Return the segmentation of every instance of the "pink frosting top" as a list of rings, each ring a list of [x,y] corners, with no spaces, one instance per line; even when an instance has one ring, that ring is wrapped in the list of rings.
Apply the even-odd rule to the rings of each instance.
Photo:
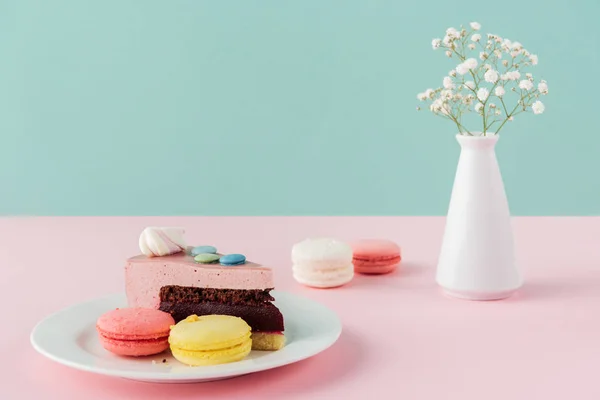
[[[271,268],[250,262],[240,266],[222,266],[218,264],[200,264],[195,262],[192,256],[183,252],[161,257],[149,257],[141,255],[130,258],[125,267],[125,279],[127,299],[130,307],[141,307],[158,308],[160,302],[159,293],[161,287],[171,285],[224,289],[268,289],[274,287],[272,272]]]

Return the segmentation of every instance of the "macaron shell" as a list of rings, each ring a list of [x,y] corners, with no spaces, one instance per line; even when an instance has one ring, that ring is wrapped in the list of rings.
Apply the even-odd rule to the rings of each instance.
[[[191,366],[204,366],[228,363],[240,361],[247,357],[251,350],[252,346],[252,342],[250,338],[248,338],[238,345],[225,349],[210,351],[194,351],[186,350],[171,346],[172,355],[181,363]]]
[[[294,265],[292,269],[293,271],[293,276],[296,281],[306,286],[318,288],[333,288],[342,286],[352,281],[354,274],[354,266],[351,264],[343,268],[325,270],[321,269],[311,269],[305,264],[300,265]]]
[[[322,262],[337,262],[346,263],[351,261],[353,252],[351,246],[346,243],[333,238],[309,238],[295,244],[292,248],[291,254],[292,262],[297,263],[307,263],[315,261]]]
[[[399,264],[396,264],[376,266],[355,266],[355,272],[362,274],[384,274],[392,272],[396,270]]]
[[[384,239],[364,239],[351,243],[354,257],[365,257],[370,258],[376,256],[391,256],[400,255],[401,248],[394,242]]]
[[[150,340],[142,340],[138,341],[132,340],[116,340],[100,335],[99,337],[102,345],[106,350],[118,355],[125,356],[147,356],[161,353],[169,348],[168,338],[166,336],[162,339]]]

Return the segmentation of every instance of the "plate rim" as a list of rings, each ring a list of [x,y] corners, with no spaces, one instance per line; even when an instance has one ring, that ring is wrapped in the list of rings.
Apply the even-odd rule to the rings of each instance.
[[[59,310],[47,315],[36,323],[30,334],[30,343],[37,352],[48,359],[68,367],[82,371],[107,376],[141,381],[161,383],[180,383],[193,381],[198,382],[235,377],[277,368],[304,360],[314,356],[326,350],[337,342],[343,330],[343,325],[338,315],[329,307],[310,298],[286,291],[273,290],[277,302],[277,295],[289,296],[300,300],[304,303],[308,302],[327,311],[331,315],[336,326],[336,331],[325,344],[317,345],[309,352],[277,360],[267,364],[256,365],[240,370],[231,370],[211,372],[204,370],[202,375],[198,375],[197,369],[191,367],[189,372],[174,374],[166,371],[159,371],[153,372],[129,370],[125,371],[99,366],[95,366],[70,360],[47,350],[37,342],[36,336],[40,335],[39,330],[47,323],[58,316],[80,307],[98,302],[113,301],[121,298],[125,299],[125,293],[117,292],[86,300],[66,306]]]

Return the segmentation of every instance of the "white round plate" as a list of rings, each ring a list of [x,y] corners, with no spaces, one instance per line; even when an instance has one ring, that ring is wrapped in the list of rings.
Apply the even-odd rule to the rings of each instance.
[[[180,363],[172,357],[168,350],[158,355],[138,358],[117,356],[105,350],[98,340],[95,324],[98,317],[105,312],[118,307],[126,307],[127,302],[124,295],[113,295],[78,304],[51,315],[37,324],[31,335],[31,343],[36,350],[48,358],[70,367],[94,373],[148,382],[179,383],[208,381],[233,377],[274,368],[289,364],[314,356],[331,346],[340,336],[342,327],[339,318],[332,310],[312,300],[289,293],[274,291],[275,304],[283,313],[285,325],[286,344],[283,349],[276,351],[252,351],[246,359],[238,362],[213,366],[190,367]]]

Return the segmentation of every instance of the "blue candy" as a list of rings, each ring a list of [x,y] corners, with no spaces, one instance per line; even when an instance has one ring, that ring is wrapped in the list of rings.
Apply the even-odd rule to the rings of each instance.
[[[220,264],[224,266],[234,266],[241,265],[245,264],[246,260],[245,256],[241,254],[229,254],[227,255],[221,256],[219,260]]]
[[[191,251],[191,256],[195,256],[199,254],[207,254],[205,253],[213,254],[217,253],[217,249],[213,246],[195,246]]]

